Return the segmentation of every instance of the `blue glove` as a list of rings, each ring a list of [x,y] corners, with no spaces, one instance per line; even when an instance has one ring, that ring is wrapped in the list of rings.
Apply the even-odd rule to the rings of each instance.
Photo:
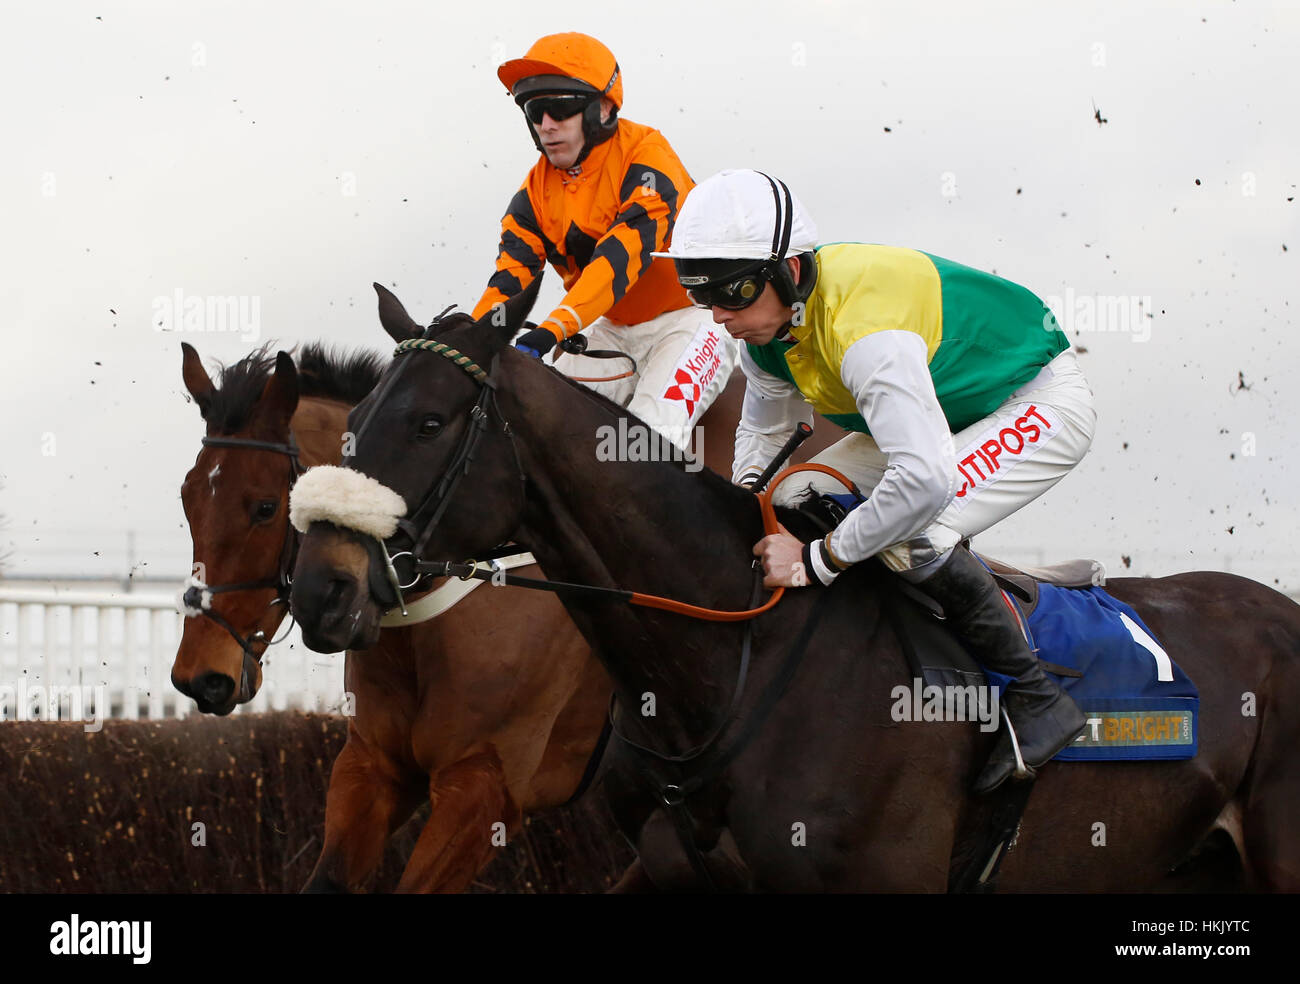
[[[555,334],[544,328],[533,327],[520,336],[516,342],[515,347],[526,354],[539,359],[551,350],[556,344]]]

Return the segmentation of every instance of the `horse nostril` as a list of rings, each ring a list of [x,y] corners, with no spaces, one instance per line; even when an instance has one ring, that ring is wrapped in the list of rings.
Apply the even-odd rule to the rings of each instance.
[[[353,582],[349,579],[335,578],[330,581],[324,604],[324,610],[328,612],[335,611],[342,602],[344,594],[352,588]]]
[[[235,681],[228,675],[215,672],[208,672],[195,679],[192,684],[193,693],[195,697],[215,706],[225,705],[230,699],[235,690]]]

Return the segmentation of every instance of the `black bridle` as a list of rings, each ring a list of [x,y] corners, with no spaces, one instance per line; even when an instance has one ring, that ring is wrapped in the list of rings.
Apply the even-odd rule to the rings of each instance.
[[[432,351],[445,357],[465,373],[479,388],[478,398],[470,410],[467,429],[438,482],[422,498],[416,508],[397,520],[397,530],[393,537],[371,540],[384,572],[383,580],[372,576],[371,587],[375,597],[388,604],[390,596],[405,616],[407,612],[402,593],[416,587],[427,578],[440,576],[479,577],[476,559],[461,563],[425,560],[423,555],[461,480],[467,475],[477,449],[494,416],[498,420],[503,434],[509,439],[521,491],[527,482],[513,430],[497,404],[497,383],[500,352],[494,352],[487,371],[469,357],[433,337],[454,305],[445,308],[419,336],[401,341],[394,352],[394,360],[413,351]],[[524,578],[494,572],[507,583],[548,590],[623,596],[626,592]],[[408,362],[400,364],[381,385],[356,433],[354,447],[359,445],[376,413],[405,370]],[[568,352],[599,358],[620,357],[631,361],[634,373],[638,366],[631,357],[616,351],[587,351],[585,337],[575,336],[560,345]],[[519,551],[516,544],[503,544],[476,558],[487,561]],[[397,559],[409,557],[415,576],[403,584],[395,566]],[[396,535],[403,536],[409,549],[392,550]]]
[[[500,352],[494,353],[487,372],[461,352],[431,337],[440,326],[440,314],[420,337],[401,341],[394,353],[394,360],[413,351],[430,351],[442,355],[468,375],[479,387],[478,397],[469,411],[466,430],[439,480],[422,498],[416,507],[398,520],[396,534],[385,540],[375,539],[385,572],[386,583],[403,614],[407,612],[402,592],[414,587],[427,577],[449,574],[447,563],[424,561],[423,553],[443,517],[460,482],[468,473],[480,443],[494,417],[499,421],[502,431],[510,441],[521,489],[526,480],[512,430],[497,404],[497,370]],[[397,367],[376,393],[365,418],[357,429],[354,446],[358,446],[380,407],[410,363],[406,361]],[[410,557],[416,573],[414,580],[403,585],[397,573],[394,561],[401,557]],[[409,549],[392,550],[396,536],[403,536]],[[382,599],[387,592],[375,592]],[[517,548],[511,547],[504,552],[514,552]]]
[[[411,555],[418,564],[434,532],[443,517],[457,487],[468,473],[478,447],[490,424],[492,416],[496,417],[515,451],[514,457],[521,485],[525,481],[512,430],[497,405],[496,375],[499,355],[494,355],[489,371],[478,376],[483,371],[471,362],[465,370],[480,384],[478,397],[468,414],[468,425],[459,445],[447,465],[440,480],[428,491],[414,510],[398,522],[398,529],[412,541]],[[441,343],[428,344],[424,339],[402,343],[397,352],[419,349],[435,350]],[[441,351],[454,361],[463,356],[444,346]],[[420,517],[427,513],[429,517],[421,522]]]
[[[260,663],[266,648],[282,641],[293,628],[292,614],[289,628],[277,639],[267,640],[264,632],[259,629],[247,638],[241,635],[226,618],[212,608],[211,601],[203,596],[243,591],[274,589],[277,597],[267,606],[287,605],[292,585],[292,572],[297,553],[298,537],[291,524],[287,524],[286,534],[275,575],[255,580],[221,585],[192,584],[182,593],[181,602],[186,609],[209,619],[224,629],[239,644],[242,651]],[[297,479],[305,470],[300,461],[298,447],[291,431],[287,444],[239,438],[206,436],[201,439],[204,446],[269,451],[285,455],[290,459],[289,487],[291,492]],[[263,648],[260,654],[253,647],[260,643]]]

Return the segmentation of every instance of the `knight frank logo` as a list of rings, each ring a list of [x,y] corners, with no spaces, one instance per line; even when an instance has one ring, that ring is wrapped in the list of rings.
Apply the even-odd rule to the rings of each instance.
[[[715,326],[707,325],[701,326],[679,360],[673,372],[672,381],[661,398],[666,401],[684,402],[688,421],[692,419],[697,405],[718,372],[722,363],[724,339]]]
[[[676,368],[674,375],[674,382],[664,394],[664,398],[670,400],[677,400],[685,402],[688,417],[693,415],[695,405],[700,399],[702,392],[701,388],[687,371],[681,368]]]

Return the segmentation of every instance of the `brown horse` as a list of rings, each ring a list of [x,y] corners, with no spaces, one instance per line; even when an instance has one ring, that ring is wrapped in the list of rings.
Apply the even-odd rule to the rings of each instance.
[[[604,724],[611,685],[556,598],[511,588],[507,594],[512,618],[503,621],[488,590],[474,591],[447,614],[409,627],[384,629],[370,650],[346,656],[346,688],[355,701],[346,744],[335,763],[328,791],[324,845],[309,890],[361,890],[370,883],[388,837],[427,796],[434,806],[399,885],[399,891],[461,891],[493,854],[493,834],[516,832],[522,815],[565,802],[578,789]],[[210,616],[187,618],[172,672],[173,684],[208,713],[225,714],[254,697],[261,684],[260,657],[287,613],[286,559],[292,561],[298,543],[287,519],[287,503],[298,460],[303,466],[339,462],[347,414],[379,378],[380,362],[369,354],[343,360],[311,345],[302,350],[297,367],[285,352],[272,359],[262,350],[226,368],[215,385],[192,347],[184,344],[183,379],[208,425],[205,442],[181,489],[200,586],[191,589],[192,611]],[[734,384],[714,407],[710,446],[723,453],[714,465],[727,469],[741,390]]]
[[[345,685],[354,705],[346,744],[335,762],[328,791],[324,845],[308,890],[362,890],[373,876],[388,837],[428,797],[434,808],[400,880],[398,891],[462,891],[492,855],[493,823],[513,835],[525,813],[562,803],[576,790],[601,731],[610,688],[605,674],[555,599],[515,591],[518,621],[502,625],[482,592],[475,592],[445,616],[406,628],[386,629],[372,651],[346,655]],[[193,348],[184,345],[183,380],[206,420],[208,440],[181,488],[193,539],[195,567],[212,594],[208,609],[227,624],[205,617],[187,618],[172,673],[173,684],[206,712],[225,714],[253,697],[261,683],[260,656],[288,610],[277,602],[276,573],[296,539],[286,515],[294,469],[272,446],[292,447],[304,465],[339,461],[347,413],[378,379],[379,361],[368,354],[342,361],[310,346],[297,365],[283,352],[273,360],[260,351],[225,369],[215,386]],[[545,633],[550,674],[508,660],[539,627]],[[495,673],[518,674],[525,687],[483,695],[484,677]],[[480,659],[485,645],[506,655],[495,662]],[[247,589],[221,592],[222,585],[246,585]]]
[[[886,609],[901,603],[892,576],[879,565],[859,564],[829,587],[788,591],[777,607],[754,621],[748,674],[737,674],[747,633],[742,624],[704,622],[591,594],[565,593],[565,604],[609,671],[622,713],[603,783],[618,821],[654,886],[663,889],[875,890],[944,891],[958,834],[979,806],[968,790],[995,737],[959,721],[901,724],[891,713],[896,688],[912,679],[902,640]],[[635,427],[628,414],[508,346],[532,299],[529,291],[506,305],[505,324],[451,320],[433,338],[405,343],[379,386],[352,416],[362,430],[350,465],[414,506],[392,546],[425,543],[426,563],[470,557],[510,536],[530,545],[550,579],[608,589],[632,589],[719,609],[750,608],[754,582],[747,558],[763,530],[753,496],[708,473],[691,474],[675,462],[607,461],[597,453],[596,435],[609,426]],[[1000,887],[1014,891],[1161,891],[1184,887],[1179,869],[1212,842],[1228,838],[1237,862],[1221,868],[1214,886],[1300,891],[1300,755],[1300,606],[1273,590],[1231,574],[1194,573],[1159,579],[1118,579],[1107,585],[1114,596],[1134,607],[1200,689],[1199,750],[1194,759],[1167,762],[1051,763],[1040,771],[1017,844],[1002,867]],[[363,589],[377,581],[358,546],[346,588],[306,597],[330,581],[308,576],[315,538],[337,535],[321,523],[306,533],[293,598],[329,621],[364,625],[379,602]],[[798,510],[777,510],[796,536],[816,535]],[[462,449],[478,433],[468,468]]]

